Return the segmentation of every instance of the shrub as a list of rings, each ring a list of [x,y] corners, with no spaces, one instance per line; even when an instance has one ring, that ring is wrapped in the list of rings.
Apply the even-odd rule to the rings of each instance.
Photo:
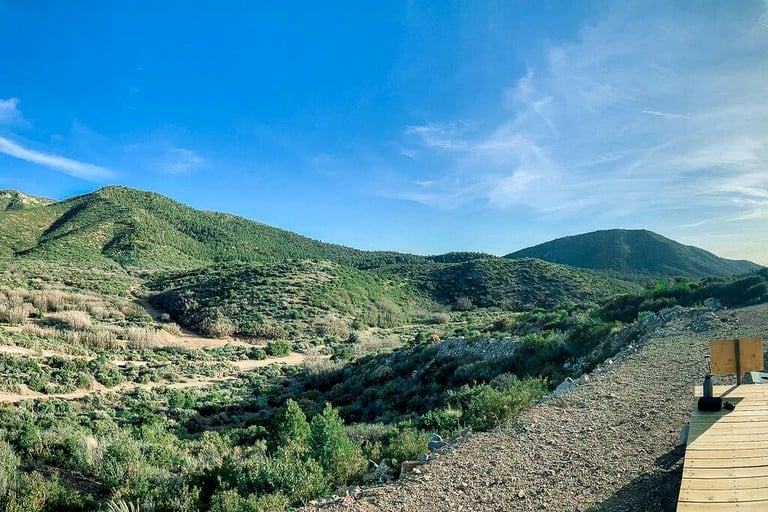
[[[344,319],[334,315],[328,315],[328,316],[315,320],[314,325],[316,334],[323,337],[328,336],[337,336],[341,338],[347,338],[350,333],[350,327],[347,321]]]
[[[400,462],[407,460],[417,460],[421,454],[428,452],[428,438],[424,433],[416,430],[410,422],[402,422],[394,429],[389,432],[385,439],[386,444],[382,454],[385,458],[395,459]]]
[[[178,324],[177,324],[173,322],[169,322],[167,323],[163,323],[162,325],[162,329],[171,334],[177,336],[181,335],[181,329]]]
[[[310,500],[328,493],[330,489],[322,467],[313,458],[307,458],[297,450],[295,445],[289,444],[278,449],[274,456],[270,457],[258,450],[252,451],[246,458],[233,461],[233,466],[224,473],[231,473],[241,494],[273,494],[280,493],[292,504],[296,505],[306,503]]]
[[[470,311],[474,309],[474,306],[472,302],[468,297],[464,296],[460,296],[456,298],[453,308],[456,311]]]
[[[269,356],[276,357],[283,357],[289,355],[291,351],[292,346],[290,342],[286,340],[277,340],[269,343],[266,347],[266,352]]]
[[[253,347],[248,349],[247,354],[248,359],[258,360],[262,360],[267,357],[267,353],[263,348],[257,347]]]
[[[518,413],[530,404],[532,400],[541,397],[547,390],[546,382],[541,379],[527,379],[517,381],[517,383],[508,382],[505,390],[496,389],[489,385],[483,384],[476,386],[464,386],[457,391],[449,393],[449,403],[462,409],[462,423],[477,430],[489,430]]]
[[[204,334],[216,338],[222,338],[230,336],[236,331],[236,327],[234,323],[219,310],[217,309],[207,311],[205,316],[198,324],[200,331]]]
[[[320,464],[333,486],[343,485],[361,476],[367,465],[360,448],[354,445],[345,434],[343,422],[338,413],[330,404],[326,404],[322,412],[313,418],[311,424],[310,446],[312,455]]]
[[[430,315],[429,319],[429,323],[434,324],[445,324],[450,322],[451,318],[449,314],[445,312],[437,312]]]
[[[46,510],[61,510],[60,504],[66,504],[74,510],[77,504],[69,502],[75,499],[69,499],[65,491],[61,486],[57,478],[48,478],[36,471],[29,473],[19,473],[18,485],[7,494],[4,511],[9,512],[42,512]]]
[[[247,503],[252,500],[241,497],[236,490],[223,490],[218,492],[211,497],[210,508],[210,512],[253,512],[255,509],[255,503]]]
[[[438,433],[442,435],[446,435],[458,431],[460,427],[462,411],[460,410],[448,407],[432,411],[429,411],[422,416],[420,421],[422,428],[430,432]]]
[[[133,439],[124,435],[107,440],[102,438],[98,446],[102,449],[98,454],[95,461],[96,473],[100,480],[111,489],[118,489],[128,484],[139,471],[143,462],[140,449]]]
[[[249,329],[251,334],[255,337],[266,339],[277,339],[286,335],[286,331],[280,326],[272,322],[263,322],[255,325]]]

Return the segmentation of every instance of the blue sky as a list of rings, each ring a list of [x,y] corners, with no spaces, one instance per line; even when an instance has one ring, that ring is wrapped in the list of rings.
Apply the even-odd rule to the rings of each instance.
[[[197,208],[230,212],[319,239],[366,249],[387,249],[426,254],[467,249],[502,254],[557,237],[606,228],[646,228],[724,256],[768,263],[768,4],[764,1],[619,2],[475,1],[406,2],[59,2],[47,3],[0,1],[0,186],[60,200],[113,183],[155,191]]]

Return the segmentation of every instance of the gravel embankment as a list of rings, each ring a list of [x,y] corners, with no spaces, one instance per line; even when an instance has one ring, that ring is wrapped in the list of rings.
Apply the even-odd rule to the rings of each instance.
[[[675,511],[685,449],[678,446],[681,429],[686,425],[693,405],[693,386],[703,378],[704,357],[708,352],[708,340],[723,337],[768,337],[768,304],[731,311],[692,311],[676,317],[660,328],[638,349],[619,362],[595,373],[590,380],[569,393],[533,407],[515,420],[493,432],[477,434],[420,467],[419,471],[390,486],[365,489],[351,495],[311,505],[302,509],[308,511],[516,511],[542,510],[565,511]],[[711,317],[701,330],[701,314]]]

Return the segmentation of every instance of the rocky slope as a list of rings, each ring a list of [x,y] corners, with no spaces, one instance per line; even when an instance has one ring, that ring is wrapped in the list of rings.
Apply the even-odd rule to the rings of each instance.
[[[394,485],[355,491],[346,496],[310,505],[304,510],[411,511],[517,511],[540,510],[577,511],[675,511],[685,449],[679,445],[680,431],[687,423],[693,405],[693,387],[703,376],[703,359],[708,350],[708,340],[721,337],[768,336],[768,304],[731,311],[691,310],[678,309],[664,316],[651,334],[640,338],[639,343],[625,352],[618,362],[609,361],[572,391],[535,406],[514,421],[493,432],[473,435],[467,440],[435,456],[433,460]]]

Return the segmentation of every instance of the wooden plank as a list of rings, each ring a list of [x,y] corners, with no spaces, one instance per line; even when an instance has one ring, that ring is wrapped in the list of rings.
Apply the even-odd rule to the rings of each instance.
[[[752,502],[742,502],[737,504],[729,503],[712,503],[690,502],[678,502],[677,512],[766,512],[768,509],[768,500],[760,500]]]
[[[686,455],[684,466],[693,469],[733,469],[755,467],[765,467],[768,462],[764,457],[752,457],[726,458],[711,458],[693,457],[689,459]]]
[[[714,421],[725,423],[746,423],[744,422],[762,423],[768,421],[768,412],[758,414],[722,415],[724,414],[707,416],[699,415],[693,415],[691,418],[691,423],[714,423]]]
[[[689,435],[695,435],[697,438],[703,435],[712,436],[739,435],[747,435],[764,436],[768,431],[768,426],[764,426],[754,422],[732,423],[717,423],[713,425],[707,425],[704,423],[693,424],[689,429]]]
[[[689,442],[689,449],[696,448],[696,444],[700,447],[709,442],[717,443],[730,442],[738,443],[747,442],[764,442],[768,443],[768,433],[764,430],[757,432],[742,432],[730,430],[710,430],[700,434],[694,440]],[[706,447],[701,448],[706,450]]]
[[[768,511],[768,386],[754,385],[716,386],[714,392],[716,396],[721,395],[736,405],[735,409],[716,412],[698,411],[694,401],[689,428],[689,433],[677,510],[681,512]],[[700,387],[694,391],[700,393]],[[760,349],[762,355],[762,339]]]
[[[713,396],[721,396],[725,398],[740,398],[760,396],[765,396],[768,391],[768,385],[744,385],[740,386],[732,385],[717,385],[713,386]],[[694,392],[695,396],[699,397],[703,395],[703,387],[699,384],[694,384]]]
[[[685,467],[683,471],[683,480],[682,485],[684,486],[689,479],[728,479],[741,478],[764,477],[768,477],[768,466],[753,466],[755,467],[743,468],[699,468]]]
[[[747,451],[752,452],[768,450],[768,442],[752,441],[735,441],[731,440],[721,441],[713,440],[711,441],[699,438],[692,445],[692,451],[696,450],[701,451],[719,451],[723,450],[736,451]]]
[[[754,457],[766,457],[766,464],[768,464],[768,448],[745,448],[737,447],[731,444],[719,442],[717,446],[710,446],[700,445],[703,447],[693,447],[685,451],[686,460],[690,454],[691,458],[703,459],[748,459]]]
[[[688,502],[700,502],[709,503],[713,502],[726,503],[737,503],[752,502],[762,500],[768,500],[768,491],[763,488],[759,489],[747,489],[736,491],[735,489],[719,490],[689,490],[685,489],[681,490],[680,500]]]
[[[711,412],[703,411],[697,411],[691,415],[691,419],[700,419],[700,418],[713,423],[721,418],[736,417],[764,417],[768,416],[768,404],[762,410],[758,409],[749,409],[747,408],[731,411],[724,409],[720,411]]]
[[[763,342],[762,338],[743,338],[739,339],[711,340],[710,343],[712,374],[719,375],[735,374],[737,370],[736,357],[736,346],[737,340],[739,345],[739,370],[741,374],[751,371],[756,371],[763,370],[764,366],[763,357]]]
[[[731,478],[720,478],[716,479],[708,478],[690,478],[686,480],[686,489],[692,490],[699,489],[707,490],[711,489],[716,490],[723,490],[730,489],[734,490],[753,489],[768,489],[768,476],[761,476],[759,477]]]

